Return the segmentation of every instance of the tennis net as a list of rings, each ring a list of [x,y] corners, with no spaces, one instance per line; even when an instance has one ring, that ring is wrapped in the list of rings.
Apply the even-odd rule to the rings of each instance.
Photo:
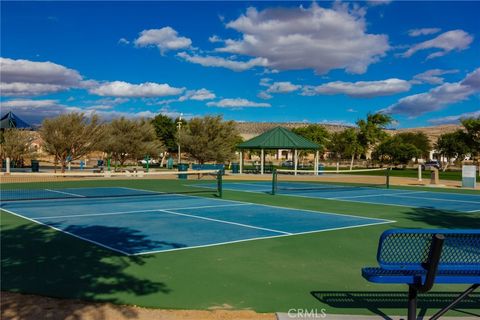
[[[127,172],[117,173],[113,172],[95,173],[40,173],[15,173],[0,175],[0,201],[36,200],[51,199],[78,198],[124,197],[133,196],[148,196],[166,194],[201,193],[210,193],[222,197],[222,174],[217,170],[197,170],[199,171],[171,172]],[[203,181],[211,186],[212,182],[216,181],[216,189],[200,187]]]
[[[272,180],[272,194],[280,193],[284,192],[288,193],[297,191],[318,190],[332,191],[341,190],[351,190],[359,188],[389,188],[389,168],[378,168],[376,169],[337,170],[323,170],[316,172],[312,170],[288,170],[280,169],[274,170]]]

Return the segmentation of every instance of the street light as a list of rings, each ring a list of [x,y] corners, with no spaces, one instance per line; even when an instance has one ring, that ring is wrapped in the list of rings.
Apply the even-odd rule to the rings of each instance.
[[[181,113],[179,119],[177,123],[177,130],[178,132],[177,134],[179,137],[182,124],[182,119],[183,113]],[[181,148],[179,139],[177,137],[178,153],[178,164],[182,163],[181,162]]]

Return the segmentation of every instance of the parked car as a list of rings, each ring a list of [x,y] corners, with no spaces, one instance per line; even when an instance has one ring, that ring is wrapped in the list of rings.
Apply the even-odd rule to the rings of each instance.
[[[422,170],[430,170],[434,168],[437,169],[441,169],[442,165],[441,164],[438,160],[430,160],[423,164],[422,165]]]
[[[285,160],[287,161],[283,161],[281,164],[282,167],[293,168],[294,166],[294,162],[291,160]]]
[[[154,159],[150,159],[149,161],[149,165],[156,164],[158,164],[158,161]],[[139,159],[139,164],[144,165],[148,164],[146,163],[148,162],[144,159],[140,160]]]

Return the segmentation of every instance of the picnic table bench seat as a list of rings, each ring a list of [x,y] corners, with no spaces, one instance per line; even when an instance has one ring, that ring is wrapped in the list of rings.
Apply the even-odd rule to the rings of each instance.
[[[431,320],[438,319],[464,298],[479,287],[480,283],[480,230],[455,230],[421,229],[416,230],[408,229],[392,229],[384,232],[380,238],[377,254],[378,267],[368,267],[362,269],[362,276],[369,282],[391,284],[405,284],[409,285],[408,320],[416,320],[417,292],[424,293],[430,291],[435,283],[448,284],[470,284],[469,288],[457,297],[454,301],[431,317]]]

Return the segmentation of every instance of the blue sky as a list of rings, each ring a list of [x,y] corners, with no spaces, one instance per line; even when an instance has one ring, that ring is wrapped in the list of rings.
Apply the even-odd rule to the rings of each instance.
[[[183,114],[186,118],[208,114],[221,114],[227,119],[242,121],[317,122],[350,124],[370,112],[380,111],[390,113],[397,121],[397,127],[414,127],[457,122],[462,117],[480,115],[480,2],[411,2],[395,1],[355,2],[85,2],[7,2],[1,1],[1,113],[11,110],[28,121],[39,124],[43,118],[73,111],[98,114],[106,120],[116,117],[150,117],[160,112],[173,117]]]

